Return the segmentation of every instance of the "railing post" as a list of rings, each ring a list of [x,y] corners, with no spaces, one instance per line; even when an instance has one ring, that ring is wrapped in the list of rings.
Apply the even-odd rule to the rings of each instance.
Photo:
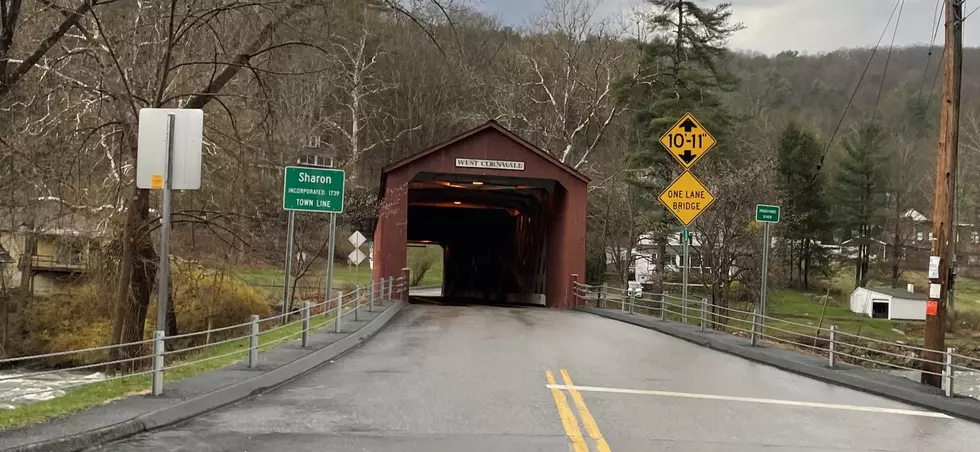
[[[569,307],[577,307],[580,305],[577,288],[578,276],[577,274],[570,274],[570,296],[569,303],[572,305]]]
[[[400,301],[407,302],[409,297],[410,281],[410,274],[411,270],[408,268],[402,268],[402,277],[403,279],[400,294]]]
[[[337,291],[337,307],[335,315],[334,330],[335,333],[340,333],[340,323],[343,311],[343,291]]]
[[[259,332],[260,328],[258,315],[252,315],[250,318],[251,322],[250,327],[249,345],[248,364],[248,368],[253,369],[258,365],[258,354]]]
[[[835,355],[836,349],[836,325],[831,325],[829,332],[828,355],[828,364],[830,368],[834,368],[836,359]]]
[[[666,318],[667,302],[667,297],[668,293],[665,289],[662,293],[660,307],[660,320],[665,321],[667,317]]]
[[[597,297],[597,308],[602,308],[603,306],[603,301],[606,295],[607,288],[607,284],[603,283],[600,287],[599,285],[599,291]]]
[[[164,368],[165,333],[166,332],[158,330],[153,332],[153,371],[151,381],[151,389],[153,397],[162,395],[163,390]]]
[[[301,342],[301,347],[306,348],[309,342],[310,322],[310,314],[311,312],[310,301],[304,302],[303,310]]]
[[[700,331],[705,332],[707,324],[707,308],[706,310],[707,298],[702,298],[700,306],[701,307],[700,320]]]
[[[635,297],[634,296],[630,291],[629,296],[629,304],[630,302],[629,309],[629,314],[634,314]]]
[[[687,297],[682,294],[681,301],[681,322],[687,325],[688,319],[688,302]]]
[[[759,336],[758,328],[759,322],[759,317],[756,309],[753,309],[752,314],[752,323],[751,344],[753,347],[757,345]]]
[[[369,296],[368,311],[372,313],[374,309],[376,285],[373,279],[369,286]]]
[[[354,322],[358,321],[358,313],[361,300],[360,299],[360,286],[357,284],[355,284],[354,305]]]
[[[393,302],[393,297],[394,277],[389,275],[388,280],[388,286],[387,288],[388,292],[387,299],[388,303]]]
[[[943,372],[945,381],[944,389],[946,397],[952,397],[954,393],[954,377],[953,358],[954,348],[947,348],[944,358],[945,364]]]

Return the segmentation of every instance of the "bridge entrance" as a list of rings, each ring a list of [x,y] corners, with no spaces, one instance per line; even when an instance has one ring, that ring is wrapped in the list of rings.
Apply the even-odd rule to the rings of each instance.
[[[443,296],[497,302],[529,303],[557,307],[571,307],[570,279],[573,274],[584,275],[586,210],[588,178],[492,121],[383,169],[381,183],[382,201],[375,236],[374,258],[377,277],[397,276],[406,265],[407,242],[440,244],[444,250]]]

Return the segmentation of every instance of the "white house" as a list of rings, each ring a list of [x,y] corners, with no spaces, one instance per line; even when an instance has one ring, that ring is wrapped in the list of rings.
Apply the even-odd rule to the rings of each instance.
[[[640,236],[638,242],[631,252],[633,261],[630,268],[636,280],[642,283],[651,279],[656,270],[656,256],[658,245],[653,235],[648,233]],[[665,259],[667,271],[680,272],[683,266],[682,249],[682,232],[676,232],[667,236],[666,253]],[[703,266],[697,249],[701,246],[697,233],[691,233],[690,268],[692,272],[699,274],[711,269]],[[615,252],[610,248],[606,251],[607,265],[614,263]],[[625,259],[625,251],[621,251],[621,259]]]
[[[882,288],[856,288],[850,296],[850,310],[856,313],[866,315],[873,318],[885,318],[893,320],[926,320],[926,302],[928,298],[926,294],[914,293],[904,289]]]

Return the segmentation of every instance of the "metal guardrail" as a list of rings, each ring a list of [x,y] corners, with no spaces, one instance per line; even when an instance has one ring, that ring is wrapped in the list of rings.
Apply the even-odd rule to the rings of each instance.
[[[10,376],[0,376],[0,382],[15,379],[29,379],[51,374],[103,368],[129,363],[127,367],[131,369],[101,380],[84,381],[77,384],[15,394],[17,399],[50,393],[54,390],[67,391],[94,384],[151,374],[150,388],[153,395],[162,395],[165,372],[237,355],[247,355],[247,368],[254,369],[258,366],[260,352],[290,340],[299,339],[302,347],[308,347],[311,332],[326,326],[331,322],[330,315],[334,314],[332,321],[335,332],[340,332],[340,322],[345,315],[352,315],[358,321],[359,311],[365,307],[372,312],[378,304],[407,297],[408,288],[404,277],[390,277],[377,284],[373,282],[363,291],[358,287],[345,293],[338,291],[335,297],[319,303],[304,302],[300,308],[291,312],[263,318],[253,314],[249,321],[235,325],[181,334],[168,337],[161,331],[154,331],[151,339],[126,343],[44,354],[22,356],[0,359],[0,367],[12,366],[27,367],[46,359],[97,352],[104,352],[114,348],[143,350],[152,343],[152,352],[132,357],[64,368],[21,373]],[[187,359],[201,354],[205,349],[238,341],[244,346],[231,352],[195,359]],[[220,340],[192,346],[180,347],[180,341],[203,336],[207,338],[219,334],[226,337]],[[263,335],[293,327],[301,324],[300,330],[264,343],[259,342]],[[321,315],[324,321],[313,325],[314,315]],[[322,307],[322,312],[314,312]],[[296,321],[290,317],[299,317]]]
[[[841,362],[875,368],[888,368],[941,376],[944,395],[953,397],[958,372],[980,372],[980,359],[955,353],[953,348],[940,352],[902,343],[884,340],[841,331],[835,326],[810,325],[770,316],[711,304],[705,299],[683,299],[666,293],[642,295],[638,298],[630,295],[627,290],[608,286],[595,286],[574,282],[574,295],[580,299],[582,304],[621,310],[630,314],[647,315],[666,321],[674,321],[698,326],[702,332],[710,329],[736,335],[748,336],[753,347],[764,341],[779,345],[795,347],[811,354],[826,356],[830,368],[836,367]],[[941,372],[927,371],[923,364],[933,364],[942,368]],[[884,361],[888,358],[900,358],[905,364]],[[891,350],[874,347],[888,346]],[[929,354],[939,359],[928,359]]]

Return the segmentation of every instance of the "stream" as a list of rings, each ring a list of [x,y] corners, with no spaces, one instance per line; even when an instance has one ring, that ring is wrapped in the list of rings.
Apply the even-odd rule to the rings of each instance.
[[[105,375],[100,372],[81,373],[77,372],[58,372],[32,377],[24,377],[28,372],[8,371],[0,371],[0,410],[7,409],[12,409],[24,404],[37,401],[49,400],[65,394],[64,388],[81,384],[101,381],[105,379]]]

